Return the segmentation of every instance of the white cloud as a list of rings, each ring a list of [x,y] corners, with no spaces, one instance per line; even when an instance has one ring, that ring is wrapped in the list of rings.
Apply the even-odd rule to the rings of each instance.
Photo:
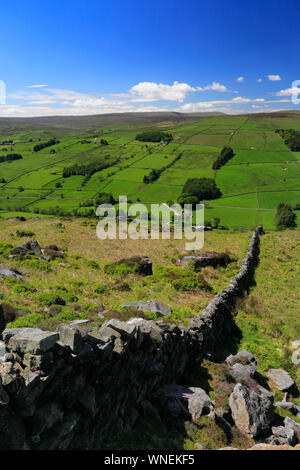
[[[282,78],[278,75],[268,75],[267,78],[271,81],[280,81],[281,79]]]
[[[205,86],[207,87],[202,88],[198,87],[198,89],[199,91],[210,90],[222,92],[226,92],[228,91],[227,87],[217,82],[214,82],[210,85]]]
[[[243,82],[244,81],[244,77],[240,76],[242,77],[238,77],[237,80],[237,82]]]
[[[129,90],[129,94],[134,102],[144,101],[164,101],[162,100],[183,102],[185,99],[188,93],[192,92],[199,91],[198,89],[191,86],[185,83],[180,83],[176,81],[172,84],[174,85],[169,85],[160,83],[160,84],[153,82],[141,82],[134,86]],[[125,97],[127,95],[122,95]]]
[[[263,80],[262,78],[259,78],[257,81],[261,83]]]
[[[44,84],[39,84],[35,85],[30,85],[25,88],[41,88],[48,87],[48,85]]]
[[[298,95],[299,93],[299,88],[295,87],[290,87],[292,88],[284,89],[283,89],[276,93],[276,96],[285,96]]]

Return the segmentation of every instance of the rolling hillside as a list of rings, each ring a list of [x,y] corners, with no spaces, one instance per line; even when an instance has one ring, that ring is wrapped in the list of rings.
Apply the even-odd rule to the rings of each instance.
[[[140,115],[118,115],[57,118],[45,118],[0,120],[0,141],[13,141],[14,145],[0,145],[0,157],[12,153],[21,154],[24,159],[0,163],[0,207],[3,217],[12,212],[23,212],[67,215],[71,214],[84,215],[93,209],[93,200],[99,192],[112,193],[116,200],[119,195],[127,195],[130,201],[148,203],[176,202],[184,184],[188,178],[213,177],[223,196],[206,204],[205,220],[219,216],[222,225],[231,228],[252,228],[260,222],[268,229],[274,228],[274,217],[276,208],[279,202],[289,203],[295,207],[300,204],[300,153],[290,151],[279,135],[275,133],[275,128],[292,128],[300,131],[300,113],[287,112],[280,113],[232,116],[224,115],[182,115],[175,113],[144,113]],[[174,140],[167,144],[140,142],[134,139],[139,131],[158,128],[172,133]],[[75,164],[82,165],[96,164],[104,167],[88,178],[78,174],[63,178],[63,170]],[[231,145],[236,155],[217,171],[211,167],[224,145]],[[153,169],[166,168],[157,180],[149,184],[143,183],[143,178]],[[60,142],[34,153],[32,147],[55,137]],[[104,138],[109,145],[98,144]]]

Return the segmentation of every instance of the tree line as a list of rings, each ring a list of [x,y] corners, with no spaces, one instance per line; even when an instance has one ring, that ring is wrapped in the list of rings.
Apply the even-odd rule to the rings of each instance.
[[[148,184],[153,182],[159,178],[162,172],[174,165],[182,156],[182,153],[180,153],[172,162],[165,166],[160,169],[152,169],[150,173],[149,174],[144,176],[143,181],[143,183]]]
[[[293,129],[279,129],[279,128],[274,131],[281,136],[284,141],[285,144],[289,147],[291,151],[296,151],[294,152],[300,151],[300,131],[297,131]]]
[[[33,149],[35,153],[43,149],[44,148],[55,145],[60,143],[60,141],[53,138],[46,142],[37,144],[36,144]]]
[[[10,161],[18,160],[23,158],[23,156],[19,154],[13,153],[14,154],[9,154],[4,156],[0,156],[0,163]]]

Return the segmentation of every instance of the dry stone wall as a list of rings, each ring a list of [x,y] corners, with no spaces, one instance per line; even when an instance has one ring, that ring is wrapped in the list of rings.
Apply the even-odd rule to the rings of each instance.
[[[191,361],[200,361],[205,357],[213,357],[226,337],[232,335],[235,327],[233,314],[236,298],[251,286],[258,261],[261,227],[254,232],[239,272],[231,281],[229,285],[212,300],[202,314],[194,318],[187,327],[180,328],[175,325],[135,318],[127,322],[112,320],[105,323],[100,330],[91,327],[87,319],[61,325],[57,333],[28,328],[4,329],[0,345],[0,449],[84,449],[98,448],[117,433],[130,430],[157,390],[164,385],[177,383]],[[5,326],[1,320],[1,309],[0,305],[0,325]]]

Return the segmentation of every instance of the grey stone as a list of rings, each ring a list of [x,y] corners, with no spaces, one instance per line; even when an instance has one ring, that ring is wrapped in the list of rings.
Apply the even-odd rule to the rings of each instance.
[[[295,365],[299,365],[300,363],[300,348],[296,350],[292,353],[292,363]]]
[[[210,398],[202,388],[192,387],[187,388],[180,385],[166,385],[160,388],[156,394],[159,400],[159,405],[163,413],[168,415],[173,418],[182,418],[195,420],[205,413],[208,414],[213,410],[213,403]]]
[[[5,344],[3,341],[0,341],[0,364],[4,362],[6,362],[5,357],[6,353],[6,349]]]
[[[120,333],[122,337],[126,337],[124,338],[130,337],[135,333],[137,328],[134,324],[125,322],[116,319],[112,319],[108,321],[106,325],[114,330],[115,330]]]
[[[294,430],[296,432],[300,432],[300,423],[299,423],[288,417],[287,416],[284,420],[285,429],[286,428],[290,428]]]
[[[62,324],[58,326],[59,337],[60,341],[70,348],[76,354],[80,352],[83,342],[87,337],[88,333],[92,330],[89,320],[77,320],[79,321],[74,321],[70,323]]]
[[[254,437],[256,437],[269,431],[273,416],[273,405],[271,399],[266,394],[262,393],[259,394],[243,385],[237,384],[230,396],[229,403],[232,413],[233,419],[236,425],[241,431]]]
[[[15,269],[11,269],[5,268],[0,266],[0,276],[3,276],[4,278],[11,277],[16,279],[23,280],[23,274],[19,271]]]
[[[272,433],[273,435],[270,440],[272,444],[276,444],[285,445],[283,444],[294,445],[296,442],[296,435],[294,429],[290,427],[279,426],[277,427],[272,427]]]
[[[59,337],[58,333],[47,331],[43,331],[38,329],[26,328],[21,328],[15,335],[10,338],[8,346],[12,351],[18,351],[22,353],[26,353],[39,354],[47,351],[52,348],[55,344]]]
[[[257,364],[255,358],[252,353],[251,353],[245,349],[244,349],[240,351],[235,355],[231,355],[226,358],[225,361],[228,365],[232,366],[237,363],[240,363],[245,365],[255,363],[253,364]]]
[[[150,300],[146,301],[132,302],[127,302],[122,304],[122,308],[131,308],[136,309],[143,312],[151,312],[155,313],[159,316],[166,316],[171,314],[172,313],[172,309],[168,306],[158,301],[154,300]]]
[[[246,380],[248,378],[253,376],[255,372],[251,366],[252,365],[245,365],[238,363],[237,363],[233,365],[231,369],[230,374],[236,381],[242,380]]]
[[[277,402],[275,403],[275,407],[277,407],[291,411],[293,414],[299,418],[300,418],[300,406],[297,406],[295,403],[286,401],[281,401],[283,402]]]
[[[291,377],[285,370],[281,369],[269,369],[266,373],[267,376],[272,384],[279,390],[285,392],[289,391],[290,389],[294,387],[295,383],[293,379]]]
[[[29,241],[23,245],[16,247],[12,249],[10,254],[13,255],[24,255],[31,251],[35,254],[41,256],[43,255],[42,250],[39,244],[36,240],[31,240]]]

